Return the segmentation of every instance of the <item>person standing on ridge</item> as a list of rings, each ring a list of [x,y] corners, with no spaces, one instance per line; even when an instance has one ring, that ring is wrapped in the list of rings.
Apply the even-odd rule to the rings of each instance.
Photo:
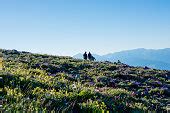
[[[91,60],[92,56],[92,55],[89,51],[88,55],[88,59]]]
[[[84,60],[87,60],[87,54],[86,51],[83,55]]]

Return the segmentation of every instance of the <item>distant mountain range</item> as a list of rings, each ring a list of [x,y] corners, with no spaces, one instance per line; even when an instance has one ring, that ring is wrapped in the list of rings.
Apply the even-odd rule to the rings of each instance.
[[[140,49],[129,50],[118,52],[108,54],[104,55],[100,56],[102,55],[93,54],[93,56],[97,59],[95,60],[102,61],[106,61],[117,62],[119,60],[123,63],[125,63],[129,65],[136,66],[146,66],[152,68],[166,70],[170,70],[170,48],[154,50],[155,49],[150,49],[138,48]],[[80,52],[79,54],[72,56],[75,58],[82,59],[82,55]]]

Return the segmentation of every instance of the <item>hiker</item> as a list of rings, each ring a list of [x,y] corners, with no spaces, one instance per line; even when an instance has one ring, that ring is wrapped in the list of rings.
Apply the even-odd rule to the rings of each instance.
[[[94,58],[90,52],[88,54],[88,59],[92,61],[96,60],[95,57]]]
[[[92,55],[89,51],[88,55],[88,59],[91,60],[92,56]]]
[[[87,54],[86,51],[83,55],[84,60],[87,60]]]

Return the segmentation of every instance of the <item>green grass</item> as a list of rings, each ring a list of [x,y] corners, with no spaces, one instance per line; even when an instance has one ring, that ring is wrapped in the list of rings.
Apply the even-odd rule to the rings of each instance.
[[[101,112],[105,111],[130,112],[134,112],[136,111],[141,112],[146,110],[155,111],[166,111],[166,106],[168,102],[167,98],[169,94],[168,90],[166,89],[169,82],[166,75],[169,76],[170,72],[161,70],[139,68],[137,67],[133,67],[120,63],[99,62],[83,61],[85,60],[74,59],[71,57],[55,56],[38,54],[34,54],[26,52],[20,52],[13,50],[1,50],[5,59],[4,64],[4,70],[0,72],[0,77],[3,77],[4,83],[4,89],[3,96],[8,100],[3,106],[4,111],[10,111],[14,110],[17,111],[24,110],[31,111],[35,110],[40,111],[46,110],[55,111],[92,111]]]

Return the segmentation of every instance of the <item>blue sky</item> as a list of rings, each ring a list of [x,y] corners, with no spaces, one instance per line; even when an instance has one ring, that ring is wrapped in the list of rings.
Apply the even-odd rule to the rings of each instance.
[[[30,51],[36,53],[43,53],[61,55],[72,55],[86,51],[90,51],[93,53],[102,54],[111,53],[119,51],[124,50],[139,48],[152,48],[150,49],[169,48],[170,46],[170,0],[0,0],[0,48],[21,50]]]

